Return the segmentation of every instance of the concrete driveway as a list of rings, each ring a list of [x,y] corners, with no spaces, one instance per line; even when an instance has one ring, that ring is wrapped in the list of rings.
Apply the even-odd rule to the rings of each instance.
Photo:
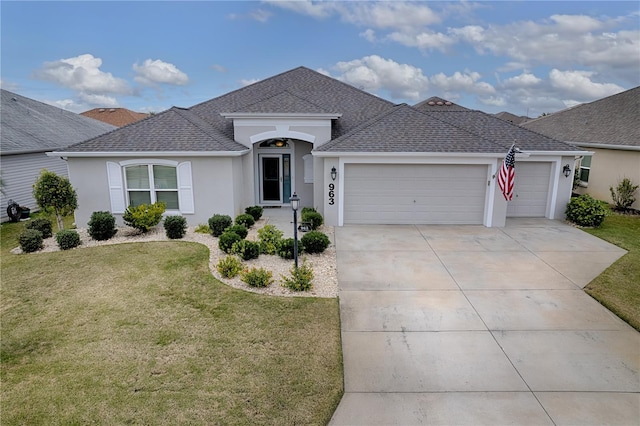
[[[348,226],[335,229],[345,375],[345,394],[332,419],[331,425],[433,424],[452,425],[579,425],[600,424],[640,425],[640,335],[581,290],[626,251],[559,222],[546,220],[510,220],[504,229],[469,226]]]

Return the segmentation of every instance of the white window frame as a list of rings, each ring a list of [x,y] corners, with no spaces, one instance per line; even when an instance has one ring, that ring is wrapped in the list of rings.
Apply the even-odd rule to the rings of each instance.
[[[584,156],[584,157],[580,159],[579,170],[579,176],[578,174],[579,181],[579,185],[582,187],[587,187],[588,185],[588,177],[586,181],[582,179],[582,170],[586,170],[590,173],[589,174],[590,177],[591,162],[588,167],[583,167],[583,162],[584,158],[589,157],[592,162],[593,156]]]

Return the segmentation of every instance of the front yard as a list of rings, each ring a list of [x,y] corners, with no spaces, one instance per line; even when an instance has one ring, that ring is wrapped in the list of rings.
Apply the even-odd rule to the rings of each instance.
[[[27,255],[12,255],[9,251],[18,245],[17,237],[23,223],[1,225],[1,293],[2,337],[0,341],[2,424],[83,424],[98,423],[125,424],[327,424],[343,393],[338,300],[334,298],[280,298],[253,294],[223,285],[210,274],[208,249],[200,244],[184,242],[131,243]]]

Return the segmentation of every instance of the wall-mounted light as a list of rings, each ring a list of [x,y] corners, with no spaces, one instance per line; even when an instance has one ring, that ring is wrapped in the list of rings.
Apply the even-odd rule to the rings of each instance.
[[[563,168],[563,173],[566,178],[568,178],[570,176],[571,172],[571,167],[567,163]]]
[[[335,181],[337,176],[337,172],[335,167],[332,167],[331,172],[330,174],[333,181]]]

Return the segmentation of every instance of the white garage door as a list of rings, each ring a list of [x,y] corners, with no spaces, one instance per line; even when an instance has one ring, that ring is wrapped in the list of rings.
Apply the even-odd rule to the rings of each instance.
[[[507,217],[545,217],[548,199],[550,182],[551,163],[533,162],[516,162],[515,171],[514,195],[512,200],[507,203]]]
[[[344,224],[483,224],[485,199],[488,176],[488,166],[482,165],[402,165],[380,164],[346,164],[345,169],[344,194]]]

